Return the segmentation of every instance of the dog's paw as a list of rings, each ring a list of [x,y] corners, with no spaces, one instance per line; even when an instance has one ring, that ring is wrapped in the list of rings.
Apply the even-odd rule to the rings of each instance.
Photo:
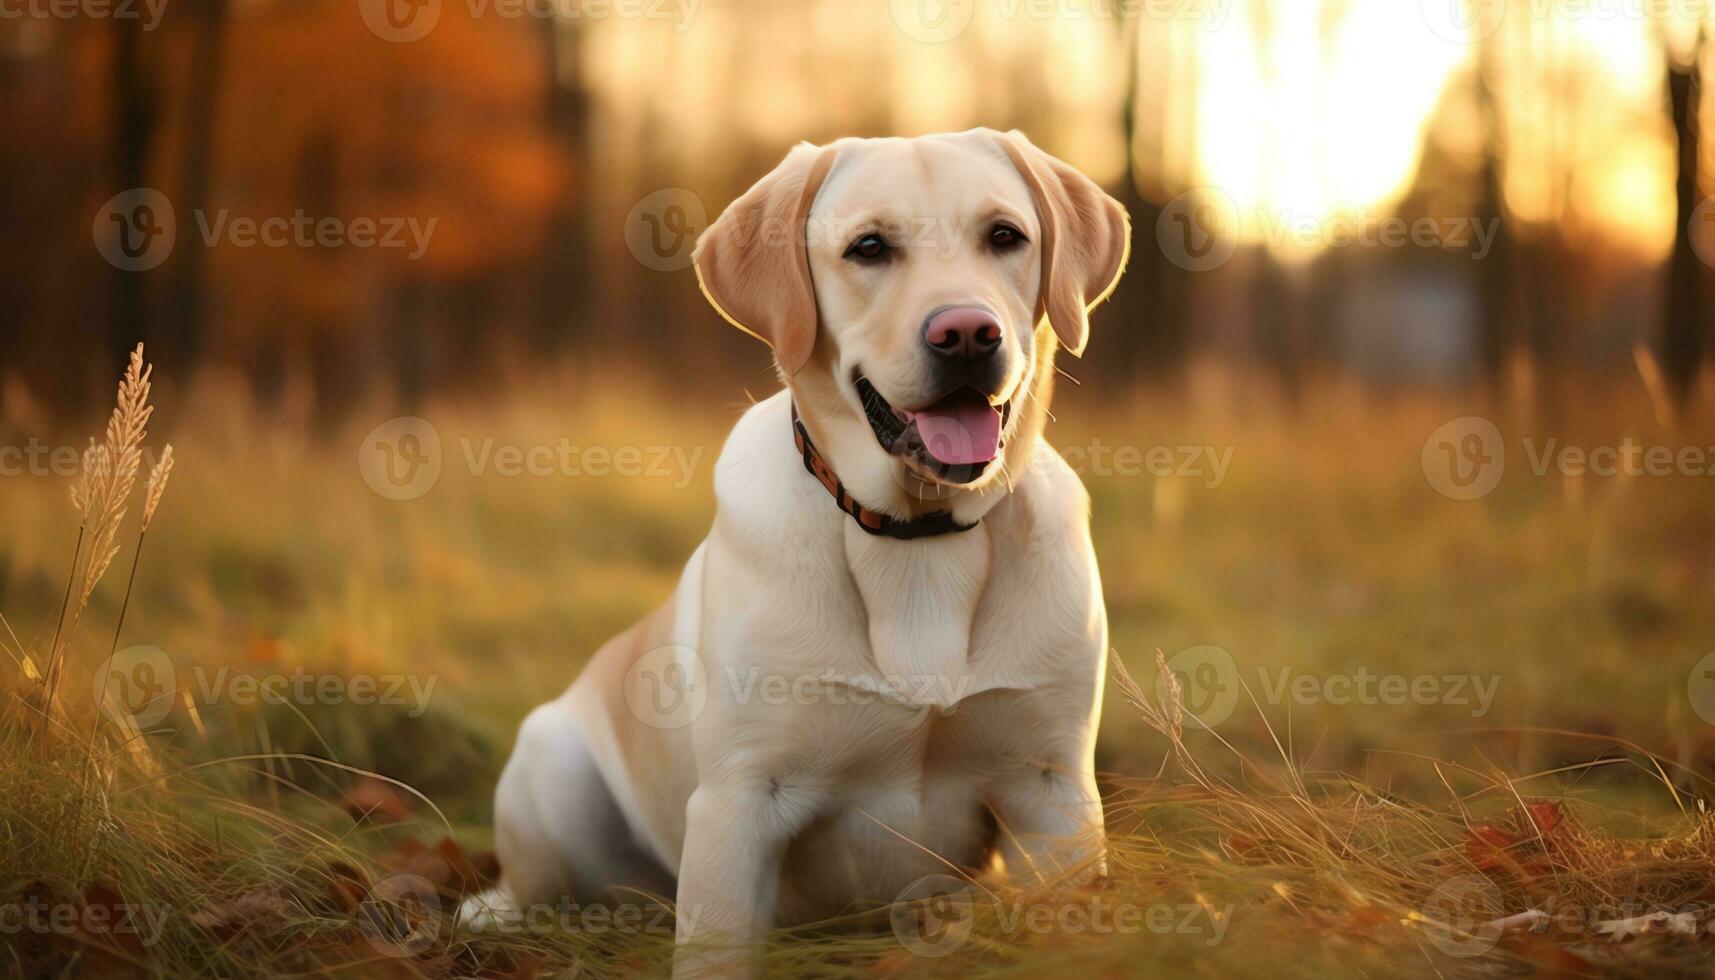
[[[460,904],[455,921],[459,927],[472,932],[494,931],[517,917],[517,911],[510,897],[501,889],[493,888],[466,897]]]

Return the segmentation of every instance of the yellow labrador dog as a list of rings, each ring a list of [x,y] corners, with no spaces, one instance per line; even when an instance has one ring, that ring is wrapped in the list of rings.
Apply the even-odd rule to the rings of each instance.
[[[528,715],[496,793],[496,830],[502,885],[465,910],[475,927],[563,895],[601,901],[628,887],[677,896],[678,976],[750,972],[755,942],[773,925],[827,917],[866,902],[887,902],[921,876],[1000,863],[1009,874],[1049,878],[1101,870],[1103,818],[1092,766],[1106,658],[1106,622],[1081,481],[1041,438],[1057,349],[1085,347],[1088,310],[1112,290],[1128,256],[1129,224],[1123,208],[1080,173],[1015,133],[980,130],[907,139],[845,139],[826,146],[798,145],[704,232],[693,257],[704,292],[725,319],[770,343],[786,388],[745,412],[718,459],[714,524],[663,607],[605,645],[567,692]]]

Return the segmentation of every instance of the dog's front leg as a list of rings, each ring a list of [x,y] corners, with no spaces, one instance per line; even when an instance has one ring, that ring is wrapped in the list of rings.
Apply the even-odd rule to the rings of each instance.
[[[675,980],[706,977],[747,977],[756,975],[761,943],[774,922],[783,857],[792,837],[803,824],[777,784],[764,783],[756,787],[702,785],[692,795],[687,806],[687,825],[677,893],[677,945],[673,973]]]
[[[1026,884],[1063,884],[1106,873],[1104,818],[1093,765],[1069,765],[1046,762],[1023,768],[1001,779],[990,789],[989,802],[999,825],[1000,851],[1008,873]]]

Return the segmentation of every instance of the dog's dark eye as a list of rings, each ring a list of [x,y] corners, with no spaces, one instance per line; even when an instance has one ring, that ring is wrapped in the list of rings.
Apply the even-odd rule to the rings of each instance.
[[[879,234],[872,233],[861,236],[853,241],[846,251],[844,257],[869,262],[879,261],[887,256],[890,250],[888,243]]]
[[[1009,250],[1025,243],[1027,240],[1020,230],[1003,223],[995,226],[989,233],[989,243],[994,249],[1003,251]]]

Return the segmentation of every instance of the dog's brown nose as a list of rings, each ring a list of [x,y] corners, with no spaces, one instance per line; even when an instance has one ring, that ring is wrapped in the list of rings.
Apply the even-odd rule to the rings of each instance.
[[[928,346],[937,353],[951,357],[974,359],[991,355],[1000,347],[1002,336],[1001,329],[994,315],[985,309],[974,307],[954,307],[936,311],[925,322],[924,339]]]

